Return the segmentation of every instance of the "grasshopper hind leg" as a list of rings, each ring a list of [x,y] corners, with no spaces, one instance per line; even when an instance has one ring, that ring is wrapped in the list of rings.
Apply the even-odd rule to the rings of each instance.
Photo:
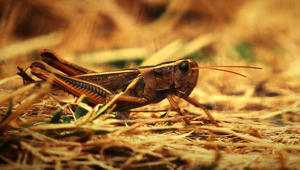
[[[46,49],[42,51],[40,55],[41,55],[41,59],[49,65],[63,72],[69,76],[74,76],[79,75],[92,73],[96,73],[95,71],[82,67],[70,62],[65,60],[52,51],[47,49]]]

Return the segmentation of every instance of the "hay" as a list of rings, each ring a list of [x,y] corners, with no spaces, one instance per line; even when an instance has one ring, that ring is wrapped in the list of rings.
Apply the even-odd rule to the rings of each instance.
[[[1,12],[0,32],[1,37],[0,82],[0,166],[4,169],[171,169],[300,169],[300,122],[299,108],[300,78],[298,53],[300,38],[299,30],[300,22],[293,16],[299,16],[300,6],[296,1],[205,1],[142,1],[124,1],[90,2],[67,2],[21,1],[17,3],[1,2]],[[100,105],[93,108],[60,91],[51,89],[48,82],[42,86],[31,84],[23,87],[21,78],[16,78],[17,66],[25,68],[33,61],[39,60],[36,52],[48,47],[70,61],[100,71],[115,70],[102,64],[110,61],[129,60],[126,64],[133,67],[137,65],[135,60],[145,59],[142,65],[150,65],[165,61],[186,57],[196,59],[200,65],[248,65],[262,67],[263,70],[239,69],[232,70],[245,75],[246,79],[232,74],[210,70],[200,70],[198,85],[190,96],[206,106],[221,127],[215,127],[207,118],[204,112],[181,99],[175,98],[180,107],[188,111],[186,115],[179,115],[175,112],[170,112],[168,117],[160,118],[170,107],[167,100],[157,104],[151,104],[127,113],[108,113],[100,116]],[[88,111],[85,117],[75,118],[76,113],[71,109],[73,105],[78,105]],[[85,59],[96,55],[106,56],[105,59]],[[183,119],[190,120],[192,125],[185,125]],[[61,119],[54,119],[60,115]]]

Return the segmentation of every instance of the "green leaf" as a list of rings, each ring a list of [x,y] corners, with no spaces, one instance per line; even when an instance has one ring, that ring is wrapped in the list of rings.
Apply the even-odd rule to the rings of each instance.
[[[253,62],[255,59],[255,52],[253,47],[251,43],[247,42],[241,42],[241,43],[236,45],[235,48],[235,49],[241,58],[249,62]]]
[[[56,112],[52,118],[49,122],[50,123],[59,123],[61,118],[62,113],[62,109],[60,107]]]
[[[170,120],[166,120],[165,122],[164,120],[164,125],[169,126],[170,126],[171,123]]]
[[[62,117],[63,123],[71,123],[71,118],[67,117],[63,117],[63,119]]]
[[[76,120],[85,115],[87,112],[85,109],[79,106],[78,106],[75,111],[75,118]],[[83,103],[88,104],[88,97],[86,96],[80,101]]]

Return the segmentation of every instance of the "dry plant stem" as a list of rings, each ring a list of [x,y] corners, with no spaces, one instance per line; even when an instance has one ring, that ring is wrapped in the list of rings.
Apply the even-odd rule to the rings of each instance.
[[[107,165],[102,161],[97,161],[99,160],[95,159],[90,153],[87,157],[88,160],[90,160],[90,162],[94,164],[99,166],[100,167],[110,170],[111,169],[115,170],[119,170],[119,168],[115,168]]]
[[[0,54],[2,55],[0,61],[2,61],[13,58],[21,54],[25,54],[35,50],[37,49],[41,49],[45,47],[47,47],[54,46],[58,44],[63,40],[63,36],[61,33],[57,32],[45,35],[43,35],[38,37],[32,38],[28,40],[19,42],[20,43],[14,43],[11,45],[0,48]]]
[[[39,125],[31,127],[28,128],[28,129],[36,131],[37,130],[45,130],[43,131],[52,130],[60,130],[58,129],[71,130],[77,129],[84,130],[100,130],[109,132],[113,132],[119,129],[118,127],[110,128],[112,127],[100,127],[96,125],[85,125],[67,124],[56,124],[54,127],[53,124],[46,124],[44,125]]]
[[[16,163],[8,159],[1,155],[0,154],[0,158],[7,163],[14,167],[18,167],[18,169],[20,165],[18,164],[17,166]]]
[[[183,41],[181,40],[176,40],[174,41],[163,48],[161,49],[157,52],[153,54],[143,61],[143,62],[140,66],[154,65],[160,62],[166,61],[177,52],[178,52],[178,48],[179,50],[183,45]]]
[[[231,130],[232,129],[224,128],[215,127],[197,126],[188,127],[182,126],[174,126],[170,127],[153,127],[149,128],[145,127],[141,127],[135,130],[142,132],[143,131],[147,131],[152,130],[150,131],[161,130],[176,129],[177,131],[184,130],[195,130],[193,131],[200,130],[207,130],[211,132],[217,133],[221,133],[228,134],[241,138],[245,140],[254,142],[259,143],[267,143],[267,141],[251,136],[240,134],[237,133]]]
[[[199,126],[188,127],[182,126],[161,127],[137,127],[140,125],[138,124],[135,126],[131,127],[131,126],[122,128],[122,131],[118,131],[121,130],[117,127],[112,128],[104,127],[100,127],[96,125],[85,125],[65,124],[57,124],[56,126],[50,125],[46,124],[48,125],[40,125],[28,128],[31,130],[51,130],[68,129],[73,130],[71,129],[97,130],[108,131],[106,132],[121,134],[131,134],[148,131],[167,130],[172,130],[176,129],[178,131],[195,130],[207,130],[211,132],[229,134],[240,138],[245,140],[254,142],[259,143],[267,143],[267,141],[252,136],[240,134],[235,132],[230,129],[226,128],[222,128]]]
[[[113,134],[116,135],[117,135],[117,136],[122,134],[125,133],[130,133],[130,131],[133,131],[142,125],[139,123],[137,123],[133,125],[128,127],[129,128],[122,129],[124,128],[121,128]]]
[[[62,169],[61,161],[59,160],[55,160],[55,165],[54,169],[58,169],[58,170]]]
[[[81,124],[84,124],[88,122],[92,121],[99,116],[99,114],[101,114],[103,112],[109,108],[107,107],[110,107],[120,96],[124,94],[124,92],[120,92],[119,94],[115,95],[109,103],[108,103],[98,111],[96,112],[98,113],[100,113],[96,115],[92,115],[91,116],[92,112],[88,112],[91,114],[87,114],[83,120]]]
[[[283,150],[281,149],[290,150],[296,150],[300,151],[300,147],[295,145],[279,145],[276,143],[272,144],[274,143],[226,143],[214,142],[200,141],[197,139],[195,143],[195,144],[208,145],[222,146],[226,145],[225,146],[244,147],[242,146],[249,147],[267,148],[273,148],[277,150]]]
[[[92,108],[84,103],[79,103],[78,106],[80,106],[86,110],[88,111],[85,115],[78,120],[75,121],[75,124],[84,124],[88,123],[88,122],[91,118],[95,116],[96,113],[100,106],[102,106],[102,104],[99,104],[97,105],[93,108]],[[85,107],[82,107],[83,106]]]
[[[178,116],[178,117],[162,118],[157,118],[153,119],[155,118],[150,119],[152,118],[146,119],[141,119],[127,120],[111,119],[107,120],[104,122],[102,123],[105,124],[122,123],[145,123],[143,124],[151,123],[168,121],[179,120],[185,118],[184,116]]]
[[[31,84],[27,85],[23,87],[18,89],[10,94],[3,96],[0,97],[0,104],[1,104],[10,100],[15,97],[20,95],[31,90],[36,84]]]
[[[16,79],[19,77],[16,75],[14,76],[8,77],[0,80],[0,85],[4,84],[9,81],[12,80]]]
[[[187,56],[201,49],[209,44],[214,43],[212,42],[216,41],[216,36],[214,34],[210,33],[208,33],[200,36],[185,44],[184,45],[176,54],[172,55],[172,60],[181,59],[179,58],[184,58],[184,56]]]
[[[190,97],[185,97],[187,98],[182,98],[185,100],[189,103],[193,105],[198,108],[201,108],[206,114],[210,119],[212,122],[216,127],[220,127],[219,125],[215,120],[208,110],[207,110],[205,106],[204,106],[194,99]]]
[[[139,153],[139,154],[134,156],[134,157],[129,158],[122,166],[122,168],[124,168],[130,166],[133,162],[137,160],[138,161],[140,161],[143,157],[144,155],[150,152],[154,152],[153,151],[163,147],[164,146],[159,144],[157,145],[156,145],[153,147],[149,149],[144,152]],[[161,154],[159,157],[160,158],[162,158]]]
[[[140,169],[144,167],[150,167],[154,166],[153,167],[161,165],[165,165],[169,168],[167,169],[175,169],[174,166],[171,161],[174,161],[179,158],[166,158],[160,161],[156,161],[143,163],[137,163],[127,166],[130,168],[136,169],[138,168]],[[181,169],[183,168],[179,168],[177,169]]]
[[[25,132],[31,135],[36,139],[37,139],[43,142],[47,143],[47,142],[55,145],[58,144],[60,146],[72,147],[72,152],[74,152],[74,154],[79,154],[82,149],[82,144],[78,142],[68,141],[57,140],[48,136],[41,134],[37,132],[35,132],[31,130],[23,129],[24,131]],[[71,151],[69,150],[68,150],[69,152]],[[64,154],[63,152],[62,154]],[[68,153],[67,155],[69,155]]]
[[[254,142],[262,143],[266,143],[266,141],[252,136],[240,134],[235,132],[230,129],[226,128],[222,128],[208,127],[200,127],[200,129],[204,129],[214,132],[221,133],[230,134],[236,136],[245,140],[251,141]]]
[[[29,144],[23,141],[20,142],[21,146],[25,148],[29,151],[34,155],[40,159],[45,162],[51,162],[54,160],[48,157],[46,157],[38,151],[42,150],[40,149],[38,149],[33,147]]]
[[[29,133],[31,135],[36,139],[40,140],[41,141],[55,143],[53,144],[62,143],[57,140],[48,136],[46,136],[40,133],[35,132],[31,130],[26,129],[22,129],[25,130],[23,131]]]
[[[282,150],[277,150],[277,152],[275,152],[279,155],[279,159],[280,167],[279,169],[285,169],[286,161],[282,152]]]
[[[277,111],[269,113],[265,115],[260,116],[259,119],[265,119],[279,115],[283,113],[290,112],[299,112],[300,110],[300,108],[297,108],[299,104],[300,101],[297,101],[288,107],[284,109]]]
[[[167,118],[170,113],[172,110],[170,109],[166,111],[165,115],[161,116],[164,118]]]
[[[174,111],[178,112],[179,115],[183,116],[185,115],[181,112],[180,108],[173,98],[172,95],[168,94],[167,97],[168,100],[172,108],[172,110],[176,110]],[[189,121],[185,118],[183,118],[183,119],[187,125],[191,125]]]
[[[26,101],[17,108],[5,121],[0,124],[0,131],[1,133],[7,130],[10,126],[10,122],[15,119],[27,108],[34,102],[40,98],[45,94],[47,94],[49,89],[50,89],[51,85],[51,80],[48,81],[48,82],[43,85],[39,91],[29,96]],[[32,88],[34,85],[35,84],[31,85],[25,86],[26,87]]]

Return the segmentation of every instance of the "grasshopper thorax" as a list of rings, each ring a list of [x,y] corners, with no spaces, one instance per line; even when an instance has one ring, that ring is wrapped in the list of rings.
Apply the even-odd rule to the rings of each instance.
[[[177,95],[179,97],[183,98],[189,96],[189,95],[197,84],[198,76],[198,70],[192,69],[192,68],[196,67],[197,69],[198,65],[195,61],[188,59],[184,59],[176,61],[162,63],[158,65],[149,67],[140,67],[138,68],[145,83],[147,87],[154,91],[164,91],[169,90],[173,94]]]

